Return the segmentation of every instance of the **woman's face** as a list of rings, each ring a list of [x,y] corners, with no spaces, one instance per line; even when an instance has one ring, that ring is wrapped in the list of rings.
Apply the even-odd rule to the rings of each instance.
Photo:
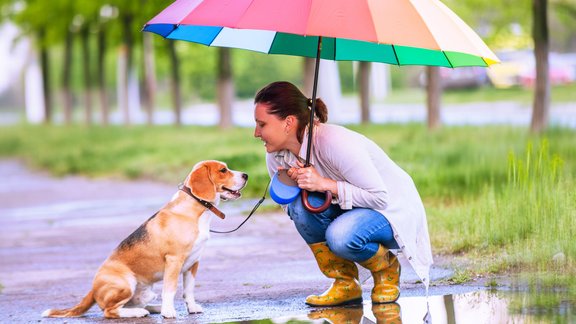
[[[262,103],[258,103],[255,105],[254,116],[256,124],[254,132],[254,136],[261,139],[264,143],[267,153],[276,152],[285,149],[287,149],[288,137],[289,139],[286,119],[283,120],[276,116],[268,113],[268,105]]]

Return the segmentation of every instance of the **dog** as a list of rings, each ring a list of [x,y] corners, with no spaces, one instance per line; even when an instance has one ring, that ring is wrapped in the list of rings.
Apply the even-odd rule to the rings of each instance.
[[[187,177],[178,191],[169,202],[124,240],[118,246],[99,268],[94,278],[91,291],[74,307],[66,309],[48,309],[42,313],[42,317],[77,317],[85,314],[96,302],[103,311],[106,318],[144,317],[151,313],[159,313],[166,318],[173,318],[177,315],[174,305],[174,299],[180,274],[182,274],[184,297],[189,314],[202,312],[201,306],[195,302],[193,291],[201,253],[205,243],[209,237],[209,227],[213,212],[223,218],[223,214],[215,207],[221,201],[238,199],[247,182],[248,174],[238,171],[230,170],[224,162],[211,160],[197,163]],[[147,305],[157,297],[152,290],[152,284],[163,279],[162,305]]]

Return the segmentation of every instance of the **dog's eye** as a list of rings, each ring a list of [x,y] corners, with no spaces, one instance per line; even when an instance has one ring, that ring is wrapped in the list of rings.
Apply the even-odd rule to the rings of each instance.
[[[226,173],[228,170],[225,168],[223,168],[219,170],[221,173]]]

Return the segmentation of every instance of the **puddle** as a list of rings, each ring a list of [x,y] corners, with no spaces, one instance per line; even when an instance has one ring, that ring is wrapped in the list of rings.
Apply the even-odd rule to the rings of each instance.
[[[463,294],[432,296],[428,298],[428,303],[425,297],[404,297],[399,299],[397,303],[375,305],[365,302],[362,306],[354,307],[318,308],[305,315],[284,317],[271,319],[244,321],[240,323],[332,323],[336,324],[347,323],[353,324],[358,323],[364,324],[371,323],[401,323],[410,324],[414,323],[455,324],[532,323],[576,323],[576,309],[574,304],[567,301],[562,302],[562,297],[555,294],[529,294],[520,292],[502,291],[477,291]],[[559,303],[550,303],[550,301],[559,301]]]

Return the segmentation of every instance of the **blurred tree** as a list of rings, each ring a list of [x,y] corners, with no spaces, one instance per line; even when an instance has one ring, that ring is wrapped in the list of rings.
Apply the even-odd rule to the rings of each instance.
[[[426,81],[427,103],[427,124],[429,130],[433,130],[439,128],[441,125],[440,113],[441,107],[441,102],[442,88],[440,74],[440,68],[436,66],[426,66]]]
[[[506,32],[514,24],[520,25],[522,30],[529,30],[528,26],[532,26],[531,33],[536,65],[536,77],[531,124],[529,129],[533,132],[541,132],[548,126],[550,99],[549,68],[548,55],[550,48],[550,44],[548,20],[548,0],[535,0],[518,2],[510,0],[504,2],[491,0],[468,0],[464,1],[446,0],[451,4],[462,14],[468,18],[473,19],[487,27],[484,33],[486,38],[494,40],[501,34],[511,34]],[[574,25],[576,14],[576,0],[553,0],[554,7],[561,11],[561,15],[572,18],[565,19],[565,23]],[[523,35],[511,35],[515,37],[520,37]],[[531,8],[527,5],[532,4]]]
[[[304,93],[309,97],[311,97],[313,88],[314,77],[315,73],[315,58],[311,58],[305,57],[303,59],[303,85]]]
[[[59,0],[54,3],[65,18],[58,20],[58,24],[59,24],[65,39],[64,42],[64,62],[73,62],[73,47],[74,33],[72,23],[72,19],[75,13],[74,2],[63,0]],[[64,123],[67,125],[71,125],[73,118],[73,98],[71,86],[72,64],[64,64],[62,71],[62,87],[63,107]]]
[[[551,9],[553,8],[558,19],[565,27],[569,34],[566,38],[568,39],[565,49],[572,52],[576,51],[576,0],[553,0],[549,3],[551,4]]]
[[[96,48],[97,46],[96,55],[96,74],[99,96],[101,119],[102,125],[107,126],[110,121],[110,104],[107,89],[106,63],[105,60],[108,47],[107,45],[110,25],[110,21],[117,16],[117,9],[110,5],[99,0],[98,2],[100,5],[98,12],[98,17],[96,21],[96,29],[97,37]]]
[[[85,121],[86,125],[91,125],[93,121],[92,118],[92,98],[91,94],[92,84],[91,61],[90,48],[89,44],[90,36],[90,22],[85,21],[80,28],[79,36],[80,36],[82,64],[83,71],[84,87],[84,105]]]
[[[535,47],[534,51],[536,66],[536,75],[531,124],[530,128],[532,132],[539,133],[546,129],[549,120],[550,100],[549,63],[548,57],[549,49],[548,12],[548,5],[547,0],[533,0],[533,6],[532,10],[533,18],[533,24],[532,31]]]
[[[153,40],[153,35],[149,33],[143,33],[143,53],[144,57],[143,62],[145,92],[144,90],[146,116],[148,126],[153,124],[153,118],[155,107],[155,95],[157,90],[156,81],[155,64]]]
[[[220,114],[219,127],[224,129],[232,127],[232,107],[234,99],[234,85],[232,72],[231,53],[230,48],[218,48],[218,77],[217,86],[218,92],[217,94],[218,98],[217,100]]]
[[[175,125],[180,126],[182,122],[181,120],[182,110],[182,98],[180,90],[181,86],[180,85],[180,61],[175,46],[175,40],[167,40],[167,46],[170,57],[171,67],[171,82],[172,96],[173,106],[175,117]]]
[[[123,124],[130,125],[132,121],[130,106],[132,102],[129,95],[129,88],[130,82],[138,82],[130,76],[136,76],[139,69],[134,62],[138,58],[136,55],[136,50],[141,43],[138,40],[142,39],[141,29],[144,21],[152,16],[158,6],[163,6],[155,1],[123,0],[108,0],[105,5],[113,7],[116,13],[110,27],[110,44],[117,45],[118,63],[117,73],[118,93],[118,105],[122,114]],[[101,5],[105,4],[102,1]]]
[[[157,84],[155,60],[155,48],[153,44],[153,34],[149,33],[140,33],[143,42],[142,51],[143,56],[144,84],[145,88],[144,95],[144,103],[146,108],[147,122],[149,125],[153,125],[153,117],[155,109],[156,101]],[[146,21],[150,19],[166,7],[166,3],[159,1],[154,1],[146,0],[141,2],[141,10],[138,15],[138,19],[140,22],[140,29]],[[180,107],[174,109],[178,112],[177,124],[180,125]],[[179,81],[174,83],[174,87],[180,87]],[[173,94],[180,96],[179,90]],[[179,98],[173,102],[181,102],[181,98]],[[170,57],[174,60],[175,51]]]
[[[362,61],[359,63],[358,76],[360,101],[361,121],[362,124],[368,124],[370,121],[370,103],[371,99],[370,88],[370,83],[371,63]]]
[[[12,10],[8,13],[8,17],[18,25],[24,34],[32,38],[39,52],[42,76],[44,111],[44,123],[48,124],[52,123],[53,105],[52,87],[50,75],[51,66],[50,51],[50,46],[57,41],[62,34],[62,29],[51,22],[58,19],[59,12],[53,10],[52,3],[39,0],[28,0],[24,1],[16,1],[6,2],[6,6],[12,6]]]

